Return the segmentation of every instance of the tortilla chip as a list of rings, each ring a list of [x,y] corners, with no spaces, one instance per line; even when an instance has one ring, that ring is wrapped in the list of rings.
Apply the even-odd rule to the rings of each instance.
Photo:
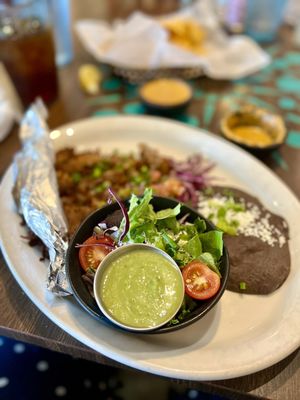
[[[169,41],[175,45],[197,54],[200,54],[204,52],[203,46],[205,38],[205,33],[203,29],[197,22],[190,19],[171,19],[162,22],[162,26],[168,31],[169,35]]]

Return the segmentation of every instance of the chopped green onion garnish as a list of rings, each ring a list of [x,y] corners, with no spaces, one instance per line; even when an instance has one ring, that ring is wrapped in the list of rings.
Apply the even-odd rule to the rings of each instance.
[[[102,171],[101,167],[97,166],[95,167],[94,168],[92,172],[92,177],[94,178],[98,178],[102,175]]]
[[[94,193],[101,193],[105,190],[110,186],[110,181],[105,181],[95,187],[94,191],[96,192]]]
[[[119,172],[123,172],[124,170],[123,164],[118,164],[115,166],[115,170]]]
[[[74,184],[75,183],[79,183],[81,179],[82,176],[81,175],[79,172],[74,172],[71,176],[71,178]]]
[[[141,170],[142,173],[145,173],[149,171],[149,169],[147,165],[142,165]]]
[[[246,283],[244,282],[240,282],[239,285],[240,290],[246,290]]]

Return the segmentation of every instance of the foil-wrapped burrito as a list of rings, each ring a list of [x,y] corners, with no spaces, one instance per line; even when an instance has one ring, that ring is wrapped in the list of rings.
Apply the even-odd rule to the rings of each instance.
[[[65,296],[71,293],[65,271],[65,256],[68,245],[67,232],[67,225],[60,199],[54,166],[55,155],[49,135],[49,130],[45,121],[47,116],[47,112],[42,102],[38,100],[31,106],[22,119],[19,133],[22,144],[22,148],[16,155],[14,161],[14,182],[13,195],[19,212],[23,217],[28,227],[34,234],[40,238],[49,251],[49,257],[50,261],[48,270],[47,281],[47,288],[56,295]]]

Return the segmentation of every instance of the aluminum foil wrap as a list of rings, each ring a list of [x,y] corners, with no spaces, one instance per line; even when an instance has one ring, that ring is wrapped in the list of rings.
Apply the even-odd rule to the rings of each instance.
[[[58,188],[54,166],[55,155],[49,135],[49,130],[45,120],[47,115],[47,111],[41,101],[38,101],[31,106],[22,119],[19,133],[22,144],[22,148],[15,157],[14,162],[14,182],[13,195],[19,212],[23,217],[28,227],[35,235],[39,237],[48,249],[50,262],[49,264],[47,280],[47,288],[56,295],[65,296],[71,293],[65,271],[65,256],[68,245],[67,236],[67,225],[63,210],[58,193]]]

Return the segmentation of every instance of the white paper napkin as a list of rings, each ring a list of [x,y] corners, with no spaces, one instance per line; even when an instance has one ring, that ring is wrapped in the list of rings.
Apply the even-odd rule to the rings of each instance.
[[[236,79],[244,77],[259,70],[269,64],[271,58],[253,40],[245,36],[227,36],[220,27],[217,17],[210,0],[198,0],[195,4],[177,13],[159,19],[166,19],[176,17],[194,18],[206,31],[205,50],[204,54],[200,56],[174,45],[168,41],[168,34],[162,27],[158,20],[139,12],[134,13],[126,20],[109,25],[105,21],[89,20],[81,20],[76,23],[75,28],[84,47],[99,61],[123,68],[144,69],[182,67],[202,67],[205,74],[213,79]]]

